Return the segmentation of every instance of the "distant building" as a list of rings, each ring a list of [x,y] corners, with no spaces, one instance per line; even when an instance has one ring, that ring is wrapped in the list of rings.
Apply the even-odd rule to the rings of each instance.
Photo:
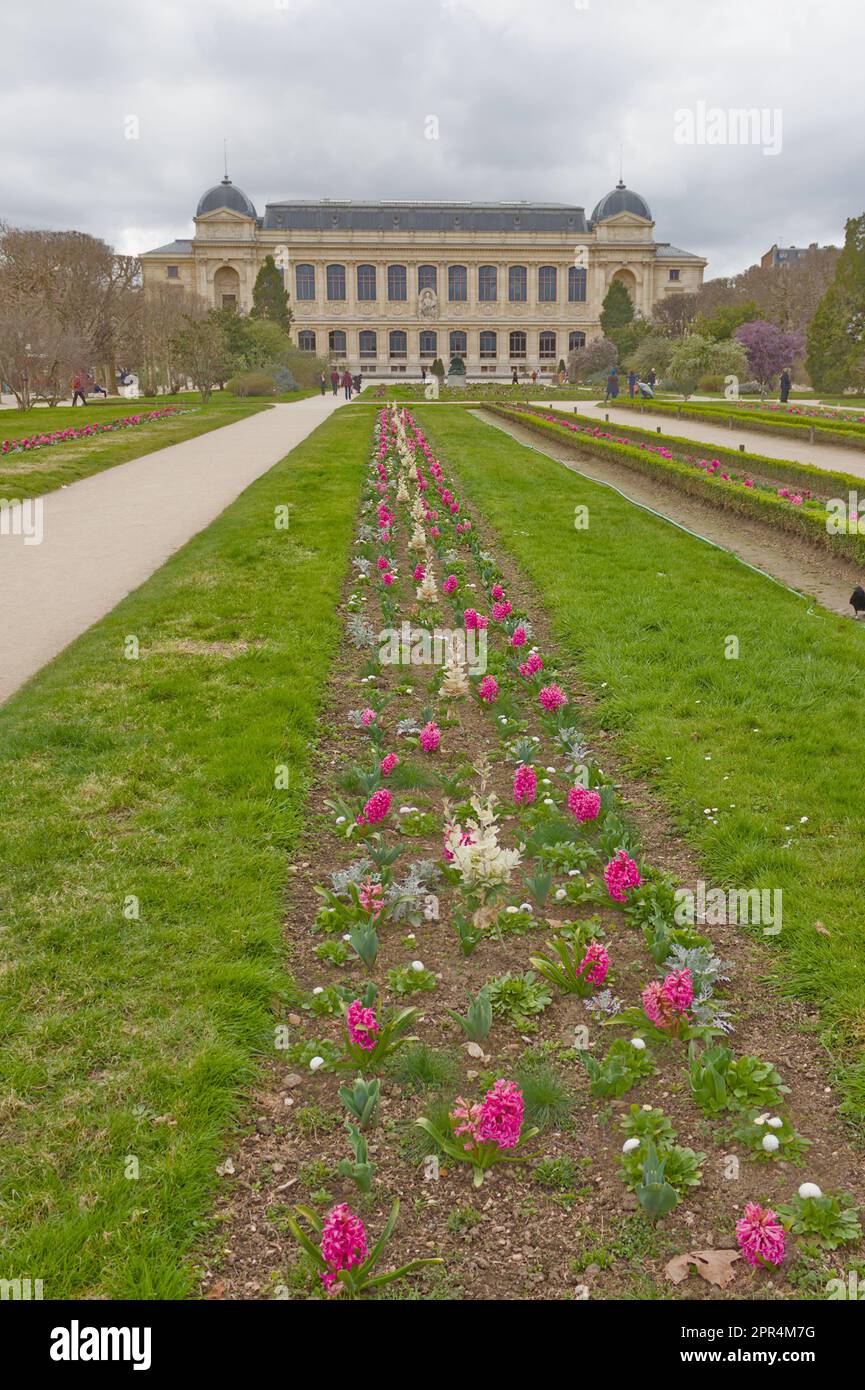
[[[509,375],[512,368],[553,371],[569,350],[599,336],[602,302],[613,280],[625,283],[636,310],[647,318],[658,301],[700,288],[706,260],[655,238],[653,217],[646,201],[621,183],[598,203],[588,220],[582,206],[539,202],[288,200],[268,204],[260,217],[250,199],[227,178],[204,194],[197,205],[194,236],[145,253],[141,258],[146,288],[175,284],[201,296],[209,305],[249,312],[256,274],[269,253],[282,271],[294,317],[293,334],[298,346],[372,375],[420,374],[421,366],[459,354],[471,374]]]
[[[783,248],[775,244],[762,257],[760,262],[761,268],[776,268],[799,262],[818,250],[818,243],[814,242],[806,248],[789,247]]]

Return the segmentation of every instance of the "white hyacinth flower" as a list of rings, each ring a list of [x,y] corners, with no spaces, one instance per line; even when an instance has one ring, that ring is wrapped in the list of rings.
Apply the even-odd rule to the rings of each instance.
[[[325,992],[324,991],[323,987],[315,987],[312,991],[312,995],[319,995]]]
[[[645,1040],[639,1037],[635,1037],[630,1040],[632,1047],[639,1051],[645,1050],[646,1046]]]
[[[783,1120],[779,1117],[776,1116],[768,1119],[767,1123],[771,1128],[776,1129],[783,1127]]]
[[[411,961],[411,967],[414,971],[419,972],[423,971],[425,967],[424,966],[422,961],[418,960]]]
[[[626,1140],[622,1147],[622,1152],[627,1154],[632,1152],[640,1147],[640,1140],[634,1137]]]
[[[818,1198],[822,1196],[822,1190],[817,1184],[806,1182],[801,1185],[798,1190],[798,1194],[801,1199]]]
[[[765,1152],[772,1153],[778,1150],[779,1146],[779,1140],[775,1135],[767,1134],[762,1138],[762,1147]]]
[[[326,1064],[323,1057],[317,1056],[310,1059],[309,1066],[310,1070],[314,1072]]]

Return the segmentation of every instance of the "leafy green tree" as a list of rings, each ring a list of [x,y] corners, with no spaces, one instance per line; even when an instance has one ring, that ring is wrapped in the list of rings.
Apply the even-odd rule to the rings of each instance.
[[[693,324],[693,331],[704,337],[719,341],[729,340],[735,331],[741,324],[762,318],[753,299],[743,303],[721,306],[711,315],[698,314]]]
[[[289,296],[284,284],[283,276],[272,255],[268,255],[258,272],[253,290],[253,307],[251,311],[251,318],[269,320],[279,325],[287,334],[293,321],[293,316],[289,307]]]
[[[626,286],[621,281],[613,280],[604,298],[600,317],[600,321],[605,337],[611,338],[615,331],[634,321],[634,305]]]
[[[676,345],[673,339],[654,332],[649,332],[630,355],[629,366],[642,378],[646,378],[653,367],[658,378],[666,376],[671,358]]]
[[[806,365],[813,384],[820,391],[842,391],[849,386],[861,386],[865,380],[865,212],[858,217],[849,219],[846,225],[845,244],[838,260],[834,278],[820,303],[808,329]]]
[[[686,397],[692,395],[702,377],[709,375],[725,376],[732,375],[745,380],[748,370],[748,357],[744,345],[735,341],[716,342],[691,333],[677,343],[671,357],[667,374],[681,394]]]

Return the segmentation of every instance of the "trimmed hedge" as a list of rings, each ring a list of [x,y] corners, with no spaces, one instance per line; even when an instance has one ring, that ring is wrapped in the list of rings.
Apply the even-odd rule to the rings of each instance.
[[[636,440],[663,444],[691,455],[704,451],[702,456],[718,460],[772,480],[806,488],[825,497],[842,495],[852,490],[865,495],[865,479],[837,471],[830,471],[814,465],[768,457],[665,433],[660,435],[649,429],[610,423],[606,428]],[[602,423],[597,418],[575,413],[559,412],[564,420],[576,419],[581,423],[595,427]],[[558,413],[551,406],[547,413]]]
[[[634,400],[618,398],[614,407],[665,415],[676,414],[676,418],[684,418],[717,424],[732,418],[738,427],[776,435],[796,438],[809,442],[838,444],[852,448],[865,449],[865,426],[856,422],[843,420],[812,422],[791,419],[783,416],[769,417],[744,411],[737,417],[738,408],[724,403],[677,403],[664,401]]]
[[[567,431],[562,425],[550,423],[534,412],[500,406],[489,406],[490,412],[521,425],[547,439],[570,443],[575,450],[617,462],[656,480],[667,483],[685,494],[707,501],[714,506],[801,537],[814,546],[865,565],[865,537],[856,535],[832,535],[825,528],[826,513],[817,515],[791,507],[787,502],[773,495],[754,492],[734,483],[726,483],[702,473],[693,466],[676,462],[638,448]]]

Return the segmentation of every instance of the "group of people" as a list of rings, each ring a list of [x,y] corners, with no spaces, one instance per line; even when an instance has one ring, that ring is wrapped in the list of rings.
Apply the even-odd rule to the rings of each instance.
[[[336,397],[341,386],[346,400],[351,400],[354,393],[359,393],[362,388],[362,377],[360,373],[352,375],[347,367],[341,375],[335,366],[330,375],[330,379],[333,397]],[[325,373],[321,372],[319,381],[321,396],[326,395],[327,383]]]
[[[629,395],[632,399],[638,394],[647,398],[653,398],[655,383],[657,379],[656,371],[652,367],[644,379],[631,369],[627,376],[627,382]],[[613,366],[607,378],[605,403],[619,396],[620,378],[618,372],[618,368]]]
[[[79,372],[70,383],[71,395],[71,404],[74,408],[80,399],[81,406],[86,406],[88,393],[107,398],[107,389],[93,378]]]
[[[637,394],[647,398],[653,398],[656,379],[656,369],[652,368],[643,380],[633,369],[627,375],[628,394],[632,399]],[[605,403],[618,397],[620,384],[618,368],[613,366],[607,378]],[[788,401],[792,385],[791,368],[785,368],[780,375],[779,384],[779,397],[781,404]]]

